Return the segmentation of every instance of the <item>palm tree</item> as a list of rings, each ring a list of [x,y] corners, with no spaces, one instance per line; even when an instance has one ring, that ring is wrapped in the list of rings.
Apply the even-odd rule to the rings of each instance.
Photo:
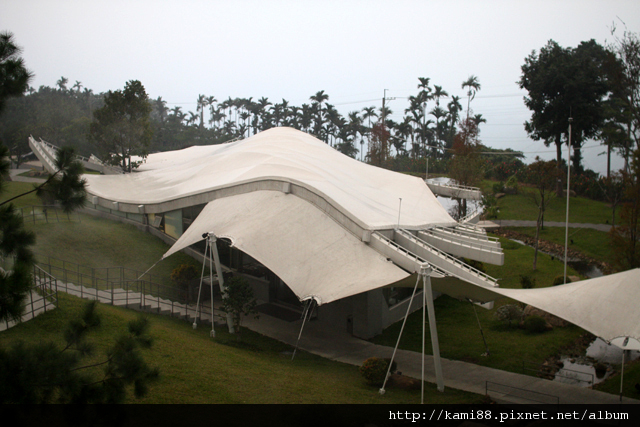
[[[154,102],[158,115],[159,120],[161,124],[164,124],[166,119],[167,113],[169,110],[167,106],[167,101],[163,100],[161,96],[159,96]]]
[[[411,119],[409,116],[405,116],[403,122],[397,124],[396,129],[397,134],[404,142],[402,149],[403,154],[407,153],[406,143],[409,137],[410,137],[413,143],[413,129],[411,125]],[[400,154],[399,150],[399,146],[396,146],[396,150],[398,154]]]
[[[74,86],[73,84],[72,89],[74,89],[77,95],[79,93],[82,88],[83,87],[81,82],[76,80]]]
[[[364,107],[362,110],[362,120],[369,120],[369,126],[367,129],[367,143],[371,146],[371,117],[378,117],[378,114],[376,112],[376,107],[373,106],[369,107]],[[362,146],[362,142],[360,142],[361,147],[360,158],[361,162],[363,159],[364,147]]]
[[[442,145],[441,141],[442,131],[440,121],[440,119],[446,117],[447,111],[438,106],[437,106],[432,110],[428,113],[436,118],[436,128],[435,132],[436,138],[436,144],[439,149]]]
[[[448,97],[450,95],[445,91],[443,90],[441,86],[435,85],[434,86],[433,99],[435,99],[436,103],[436,107],[439,107],[439,99]]]
[[[467,119],[469,119],[469,115],[470,101],[475,98],[476,93],[481,89],[481,86],[478,79],[475,75],[471,75],[467,80],[462,83],[461,87],[464,89],[465,87],[468,89],[467,94],[468,98]]]
[[[483,116],[482,118],[482,114],[476,114],[472,119],[476,126],[477,128],[480,124],[481,123],[486,123],[487,121]]]
[[[68,82],[68,78],[67,78],[63,76],[56,82],[56,85],[59,87],[60,91],[66,92],[67,90],[67,86],[66,86]]]
[[[451,100],[447,105],[449,118],[449,122],[448,124],[449,128],[449,132],[446,139],[445,145],[447,148],[451,148],[456,131],[456,126],[455,126],[458,121],[459,113],[462,109],[462,105],[460,103],[460,97],[454,95]]]
[[[324,123],[324,110],[322,107],[322,103],[328,100],[329,98],[328,94],[325,94],[323,89],[310,97],[310,100],[313,101],[312,106],[313,110],[316,114],[316,119],[314,129],[314,134],[318,137],[322,136],[321,135]]]
[[[201,94],[198,96],[197,103],[197,108],[196,112],[199,113],[200,123],[198,128],[202,129],[204,125],[204,110],[207,104],[208,100],[208,98]]]

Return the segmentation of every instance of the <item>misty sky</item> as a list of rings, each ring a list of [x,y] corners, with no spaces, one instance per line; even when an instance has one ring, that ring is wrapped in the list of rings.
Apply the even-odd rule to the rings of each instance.
[[[268,97],[273,103],[285,99],[294,105],[308,104],[310,96],[323,89],[343,115],[370,106],[380,107],[385,88],[394,119],[401,120],[408,96],[417,94],[418,77],[427,77],[452,95],[460,96],[466,110],[466,94],[460,83],[475,74],[483,87],[471,104],[473,111],[488,119],[481,127],[481,140],[490,147],[523,150],[529,157],[555,158],[555,149],[527,138],[522,123],[531,116],[521,100],[524,94],[517,86],[524,58],[553,39],[564,47],[573,47],[591,38],[604,45],[614,41],[610,30],[640,32],[640,0],[576,0],[442,1],[394,0],[390,1],[236,0],[128,0],[124,1],[0,0],[0,30],[13,32],[28,68],[36,74],[31,86],[54,86],[61,75],[69,78],[69,87],[77,81],[97,93],[123,88],[128,80],[141,80],[151,98],[161,97],[172,107],[180,104],[185,112],[196,110],[197,95],[215,96],[220,102],[230,97]],[[583,152],[585,166],[604,174],[606,157],[597,155],[605,150],[590,141]],[[613,167],[623,166],[619,159]]]

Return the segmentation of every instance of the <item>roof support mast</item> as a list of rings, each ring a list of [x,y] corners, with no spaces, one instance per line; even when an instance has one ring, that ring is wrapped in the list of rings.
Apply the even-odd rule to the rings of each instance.
[[[214,264],[215,266],[217,280],[219,284],[221,295],[225,296],[226,288],[224,285],[224,278],[216,243],[217,239],[214,233],[210,232],[202,235],[206,242],[201,278],[196,307],[196,314],[193,325],[193,329],[197,328],[197,311],[200,304],[200,298],[202,290],[202,286],[204,278],[204,274],[207,261],[207,253],[208,255],[210,274],[211,319],[212,329],[210,335],[211,337],[215,337],[214,307],[213,292],[213,282],[214,278],[212,269]],[[234,333],[233,319],[231,313],[227,313],[227,325],[230,333]]]

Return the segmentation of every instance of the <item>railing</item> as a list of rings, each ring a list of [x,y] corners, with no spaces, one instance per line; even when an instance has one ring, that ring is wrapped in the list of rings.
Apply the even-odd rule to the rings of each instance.
[[[536,372],[538,376],[552,376],[555,378],[560,378],[580,382],[584,382],[590,385],[594,385],[595,379],[594,374],[565,368],[552,372],[552,367],[550,366],[528,361],[523,361],[523,372]],[[583,376],[591,379],[581,379],[577,376]]]
[[[118,267],[106,267],[100,268],[90,267],[48,256],[35,253],[40,265],[51,274],[66,282],[70,282],[80,286],[104,289],[107,289],[107,283],[123,283],[140,279],[144,272],[133,269],[120,266]],[[143,276],[145,280],[165,286],[167,285],[164,277],[147,273]]]
[[[196,308],[197,298],[197,288],[183,289],[153,281],[161,278],[147,274],[148,280],[138,279],[142,273],[135,270],[122,267],[100,268],[92,268],[48,257],[48,263],[40,263],[41,267],[59,280],[58,289],[65,292],[87,299],[94,299],[104,303],[171,315],[176,315],[186,320],[193,320],[197,316],[200,321],[211,321],[211,304],[205,304],[210,298],[209,289],[203,289],[200,306]]]
[[[378,232],[372,233],[372,238],[375,238],[396,252],[402,255],[406,258],[410,260],[416,267],[424,264],[428,264],[432,270],[434,272],[444,277],[451,275],[440,268],[425,260],[419,256],[413,253],[397,243],[383,235]]]
[[[520,400],[525,400],[531,402],[546,404],[559,404],[561,399],[557,396],[538,392],[489,381],[485,381],[485,395],[489,396],[489,392],[495,392],[514,397]],[[504,400],[510,401],[514,399],[504,398]]]
[[[421,246],[426,250],[427,250],[459,268],[464,271],[482,280],[491,284],[492,286],[497,287],[497,280],[483,272],[461,261],[457,258],[439,249],[417,237],[407,230],[400,229],[396,231],[406,238]],[[447,272],[447,275],[451,275],[459,277],[459,275],[449,271],[447,271],[445,267],[441,267],[441,269]]]
[[[440,182],[436,181],[426,180],[427,183],[433,185],[443,187],[448,187],[448,188],[464,190],[471,191],[476,191],[481,192],[480,188],[455,184],[453,183],[448,183]]]
[[[66,213],[61,209],[55,206],[33,205],[26,206],[15,208],[16,211],[20,212],[24,222],[35,223],[39,221],[49,222],[72,221],[80,222],[80,216],[76,213]]]
[[[465,216],[466,217],[461,218],[459,222],[463,224],[468,222],[474,218],[475,217],[481,214],[481,213],[480,209],[475,209],[470,213]]]
[[[459,225],[452,228],[448,228],[437,226],[430,229],[432,231],[464,236],[466,238],[472,238],[495,244],[499,244],[499,239],[496,237],[487,236],[485,232],[474,231],[474,228]]]
[[[21,321],[27,321],[46,311],[54,308],[58,306],[57,285],[57,280],[52,276],[48,274],[38,266],[34,266],[33,273],[33,285],[29,292],[28,292]],[[18,323],[17,321],[5,321],[3,325],[0,325],[0,330],[8,329]]]
[[[490,245],[481,242],[488,242],[485,240],[479,239],[469,236],[453,233],[448,233],[433,229],[427,229],[425,230],[420,230],[418,233],[430,236],[436,239],[442,240],[450,243],[490,252],[490,253],[501,254],[502,250],[494,245]]]

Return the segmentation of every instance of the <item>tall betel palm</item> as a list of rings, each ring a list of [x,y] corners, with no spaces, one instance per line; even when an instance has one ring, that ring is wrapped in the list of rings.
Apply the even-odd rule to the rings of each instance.
[[[481,88],[479,81],[477,76],[471,74],[467,80],[462,83],[461,87],[463,89],[467,88],[468,103],[467,112],[467,120],[469,119],[470,111],[470,102],[474,99],[476,94]]]

